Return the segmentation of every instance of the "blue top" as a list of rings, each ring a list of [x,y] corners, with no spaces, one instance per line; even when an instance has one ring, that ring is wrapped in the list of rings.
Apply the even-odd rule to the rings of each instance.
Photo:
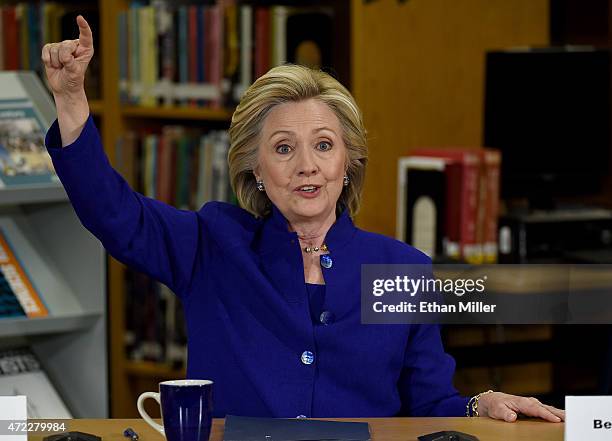
[[[90,116],[80,136],[73,144],[62,149],[58,123],[54,122],[46,135],[46,144],[57,172],[83,225],[100,239],[109,253],[122,262],[163,282],[179,296],[184,306],[188,336],[188,377],[214,380],[214,416],[221,417],[227,414],[276,417],[385,417],[397,415],[426,416],[463,416],[468,399],[459,395],[452,385],[455,362],[443,351],[438,325],[361,325],[360,320],[360,265],[368,263],[399,263],[430,264],[430,258],[402,242],[356,228],[345,210],[328,231],[325,239],[334,265],[322,269],[325,282],[324,310],[330,313],[328,325],[322,325],[311,318],[301,252],[296,233],[288,230],[287,220],[274,205],[268,218],[258,219],[239,207],[227,203],[209,202],[196,212],[177,209],[133,191],[108,162],[97,130]]]

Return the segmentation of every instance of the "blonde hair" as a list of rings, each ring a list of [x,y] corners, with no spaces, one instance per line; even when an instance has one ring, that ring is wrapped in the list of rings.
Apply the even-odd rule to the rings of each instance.
[[[266,193],[258,190],[253,172],[256,167],[259,138],[265,119],[274,106],[288,102],[296,102],[312,98],[317,99],[328,105],[336,115],[343,130],[343,139],[347,149],[348,168],[346,173],[349,178],[349,185],[344,187],[336,205],[336,213],[340,214],[345,207],[352,218],[359,211],[368,155],[366,133],[361,113],[349,91],[335,79],[325,72],[298,65],[286,64],[271,69],[252,84],[245,92],[233,115],[229,131],[230,143],[228,159],[231,184],[240,205],[256,217],[263,217],[270,212],[271,202]]]

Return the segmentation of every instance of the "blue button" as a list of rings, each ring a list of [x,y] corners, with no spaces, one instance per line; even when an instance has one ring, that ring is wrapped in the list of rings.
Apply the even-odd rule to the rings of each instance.
[[[332,267],[333,262],[331,256],[326,254],[327,255],[321,255],[320,258],[320,265],[323,267],[328,269]]]
[[[313,352],[309,351],[304,351],[301,355],[301,360],[303,364],[308,365],[312,364],[313,363],[315,358]]]
[[[335,316],[333,312],[329,311],[323,311],[320,316],[320,322],[325,325],[328,325],[334,322]]]

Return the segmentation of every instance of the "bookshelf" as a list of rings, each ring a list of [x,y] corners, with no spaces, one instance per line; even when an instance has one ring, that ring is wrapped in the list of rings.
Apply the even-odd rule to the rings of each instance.
[[[39,317],[7,317],[0,319],[0,348],[7,349],[23,346],[29,347],[39,359],[46,373],[75,418],[88,416],[103,418],[108,416],[108,388],[105,277],[104,253],[102,247],[80,224],[61,184],[55,180],[44,178],[37,184],[12,185],[8,183],[0,187],[0,228],[10,250],[17,260],[16,266],[21,268],[47,310],[47,314]],[[49,126],[55,117],[55,110],[46,90],[31,72],[0,72],[0,80],[3,85],[0,94],[4,112],[22,114],[14,119],[3,115],[4,124],[24,124],[36,117],[43,126]],[[14,135],[24,139],[31,139],[23,136],[25,130]],[[11,278],[4,270],[3,280]],[[25,176],[33,181],[37,177]]]

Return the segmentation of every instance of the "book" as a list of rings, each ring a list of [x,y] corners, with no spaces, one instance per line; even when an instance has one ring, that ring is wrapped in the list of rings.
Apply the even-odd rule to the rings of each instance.
[[[398,221],[397,238],[419,249],[432,258],[443,255],[443,239],[446,215],[446,193],[447,187],[445,170],[448,162],[442,158],[436,158],[412,156],[401,158],[398,162],[398,204],[397,209]]]
[[[5,60],[4,62],[6,70],[18,70],[21,64],[20,55],[20,51],[14,49],[19,47],[19,39],[17,15],[17,11],[15,6],[4,5],[3,10],[3,39]]]
[[[117,18],[118,22],[117,29],[118,27],[118,35],[119,41],[124,42],[124,44],[120,44],[118,53],[119,57],[119,88],[120,100],[123,104],[129,102],[129,70],[128,66],[129,60],[129,46],[130,42],[128,34],[128,12],[124,11],[120,11]]]
[[[270,67],[270,44],[269,40],[270,30],[270,10],[266,7],[257,7],[255,13],[255,35],[254,39],[255,51],[255,78],[258,78],[267,72]]]
[[[239,83],[235,91],[235,99],[238,103],[244,93],[253,81],[252,74],[253,60],[252,62],[253,54],[253,15],[252,6],[248,5],[240,5],[240,74]]]
[[[116,168],[137,192],[179,208],[197,210],[207,201],[216,200],[234,203],[235,199],[230,182],[227,160],[229,145],[229,137],[227,131],[214,131],[206,132],[190,127],[175,125],[165,125],[156,130],[127,131],[116,143]]]
[[[253,5],[227,0],[202,5],[193,3],[175,5],[166,0],[153,0],[150,7],[142,0],[131,0],[128,11],[119,13],[117,19],[118,33],[127,44],[117,50],[120,78],[120,96],[122,101],[137,105],[153,106],[158,104],[220,108],[235,106],[252,82],[272,67],[288,62],[306,65],[313,68],[333,68],[332,55],[337,42],[332,39],[335,20],[333,7],[292,7],[281,5]]]
[[[482,244],[478,240],[478,212],[480,192],[480,177],[482,158],[481,149],[454,148],[420,148],[412,151],[413,155],[441,158],[458,162],[461,168],[457,172],[459,176],[454,176],[461,190],[459,196],[459,215],[454,222],[458,223],[460,228],[459,249],[459,256],[468,263],[482,263]]]
[[[37,184],[50,184],[58,182],[51,160],[44,146],[45,129],[29,100],[0,100],[0,187]]]
[[[19,46],[17,46],[20,51],[20,69],[25,70],[31,70],[30,62],[30,54],[29,54],[31,45],[30,40],[34,37],[28,31],[29,24],[28,21],[28,10],[36,6],[26,3],[17,3],[15,11],[17,22],[17,26],[19,38]]]
[[[272,65],[275,66],[281,65],[287,61],[287,50],[286,45],[287,41],[287,31],[286,24],[289,11],[288,7],[279,5],[271,7],[270,13],[271,41],[271,57]]]
[[[486,188],[484,224],[484,240],[483,249],[484,263],[496,263],[498,254],[498,226],[499,212],[500,184],[501,152],[498,150],[488,148],[483,150],[484,174],[484,184]]]
[[[43,317],[48,315],[48,311],[39,294],[27,273],[10,244],[4,232],[0,228],[0,318],[17,317],[25,317],[29,318],[38,317]]]
[[[42,83],[34,73],[12,72],[0,72],[0,189],[6,187],[41,185],[60,186],[59,179],[55,173],[51,160],[44,145],[44,138],[46,130],[54,119],[54,107],[48,93]]]
[[[141,7],[140,2],[132,1],[129,6],[127,21],[127,30],[126,34],[129,35],[128,44],[129,64],[127,69],[129,81],[129,104],[139,104],[142,95],[141,58],[141,33],[139,8]]]
[[[143,6],[138,9],[138,17],[140,29],[139,44],[141,57],[140,66],[140,77],[141,87],[139,104],[143,106],[154,107],[157,103],[157,98],[155,88],[159,78],[158,71],[157,37],[155,29],[155,10],[153,6]]]
[[[21,395],[27,397],[27,419],[69,419],[73,417],[60,395],[50,380],[35,354],[28,347],[0,350],[0,395],[7,396],[16,396]]]
[[[175,62],[176,58],[176,29],[173,15],[174,11],[168,3],[164,0],[155,0],[151,3],[155,9],[157,29],[157,36],[159,51],[159,71],[160,73],[159,84],[162,90],[161,97],[162,103],[167,106],[173,105],[173,91],[171,85],[176,81],[177,67]]]

